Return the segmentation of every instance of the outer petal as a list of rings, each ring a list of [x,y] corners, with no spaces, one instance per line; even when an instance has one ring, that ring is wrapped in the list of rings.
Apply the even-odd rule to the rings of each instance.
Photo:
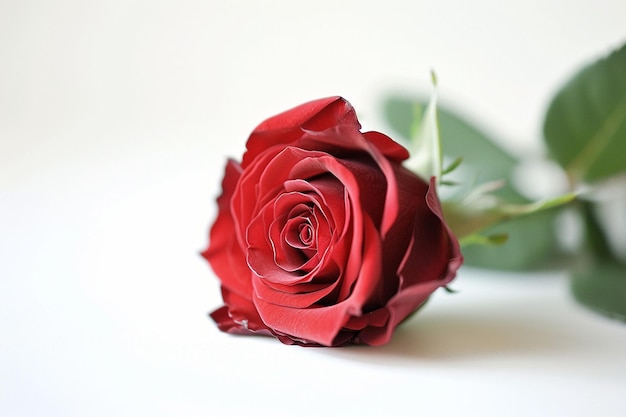
[[[245,297],[251,298],[250,272],[247,267],[245,257],[240,244],[233,232],[236,227],[231,212],[230,203],[242,172],[240,167],[234,160],[229,160],[226,166],[222,186],[222,195],[217,199],[218,207],[218,216],[210,231],[210,239],[208,248],[201,255],[208,260],[212,268],[225,286]]]
[[[237,334],[246,334],[253,333],[265,335],[272,335],[272,333],[262,321],[258,314],[254,305],[249,299],[239,296],[237,293],[231,292],[226,288],[222,286],[222,296],[226,304],[210,314],[211,318],[216,322],[220,330],[230,333]]]
[[[247,144],[247,152],[243,155],[242,167],[247,167],[256,157],[260,153],[273,146],[279,145],[286,146],[294,143],[303,135],[303,130],[322,131],[338,125],[351,125],[358,131],[360,126],[353,108],[345,99],[336,96],[317,100],[306,103],[270,118],[261,123],[252,133]]]
[[[462,257],[457,239],[448,227],[443,218],[442,210],[436,193],[434,176],[433,176],[425,199],[427,204],[424,208],[427,212],[418,214],[418,219],[415,224],[412,240],[398,272],[401,279],[399,292],[411,286],[431,280],[437,280],[441,286],[446,285],[455,275],[462,262]]]
[[[363,135],[371,145],[388,158],[393,161],[400,162],[409,158],[409,153],[407,149],[384,134],[376,131],[364,132]]]
[[[425,200],[429,185],[413,173],[400,165],[393,163],[394,175],[396,179],[398,200],[392,200],[388,203],[397,206],[397,216],[384,238],[384,278],[381,283],[381,288],[373,305],[375,307],[384,306],[393,295],[397,294],[400,288],[399,281],[398,269],[406,255],[407,250],[414,236],[415,223],[420,220],[422,213],[430,214],[427,209]],[[388,208],[385,213],[389,213]]]
[[[389,320],[385,327],[381,328],[370,327],[361,331],[361,338],[365,343],[373,345],[380,345],[388,342],[395,327],[411,313],[417,309],[437,288],[447,285],[454,277],[463,260],[458,242],[445,222],[439,201],[436,194],[435,181],[434,176],[430,182],[430,186],[426,196],[425,211],[418,211],[411,242],[399,269],[400,286],[396,295],[390,299],[386,306],[390,314]]]
[[[217,322],[221,330],[233,333],[246,333],[250,331],[259,332],[266,328],[260,319],[252,302],[252,294],[251,273],[247,266],[244,254],[233,230],[235,226],[230,209],[230,202],[241,175],[241,168],[235,161],[229,160],[226,166],[222,186],[222,194],[218,199],[218,216],[210,232],[210,241],[209,246],[201,255],[208,260],[212,268],[222,283],[222,295],[226,305],[211,314],[212,318]]]
[[[337,96],[324,98],[315,100],[305,103],[267,119],[254,129],[254,133],[260,133],[270,131],[279,131],[291,129],[298,129],[302,128],[316,130],[324,130],[337,125],[346,123],[355,125],[360,127],[354,110],[350,103],[341,97]]]

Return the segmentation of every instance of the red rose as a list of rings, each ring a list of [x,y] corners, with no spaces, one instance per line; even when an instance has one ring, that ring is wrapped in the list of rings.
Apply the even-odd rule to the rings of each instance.
[[[332,97],[307,103],[265,121],[251,133],[241,165],[231,159],[227,164],[218,203],[219,214],[210,232],[210,245],[203,254],[221,281],[224,306],[210,314],[221,330],[232,333],[258,333],[272,335],[289,344],[336,346],[351,343],[378,345],[388,342],[395,327],[426,300],[433,291],[451,281],[462,262],[458,241],[444,222],[433,179],[428,183],[401,165],[408,156],[407,150],[380,132],[361,132],[353,107],[342,98]]]

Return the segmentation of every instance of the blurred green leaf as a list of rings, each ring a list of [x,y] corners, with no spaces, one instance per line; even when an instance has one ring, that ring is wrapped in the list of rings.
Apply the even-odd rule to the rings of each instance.
[[[560,261],[563,256],[560,252],[554,226],[555,218],[558,213],[554,211],[546,211],[517,219],[485,229],[483,233],[487,235],[498,235],[507,234],[508,238],[504,244],[495,246],[488,246],[468,245],[464,246],[462,251],[468,265],[485,268],[521,271],[545,268]]]
[[[444,155],[454,160],[461,157],[464,163],[454,172],[461,175],[466,184],[470,179],[474,185],[495,180],[506,180],[506,185],[496,194],[510,201],[517,202],[526,201],[509,185],[513,169],[517,163],[516,159],[496,145],[486,134],[459,116],[439,105],[438,112],[439,130],[442,149]],[[384,113],[391,127],[409,143],[416,116],[415,109],[426,108],[427,100],[419,97],[411,98],[404,96],[394,95],[387,98],[384,103]]]
[[[585,67],[569,80],[554,97],[548,108],[543,128],[545,140],[552,155],[565,169],[574,182],[581,180],[593,181],[602,179],[621,172],[626,172],[626,44],[612,54]]]
[[[410,153],[411,157],[405,162],[405,166],[423,178],[427,180],[435,175],[437,182],[441,181],[442,171],[442,154],[437,115],[437,99],[436,84],[435,88],[431,96],[430,100],[422,117],[415,120],[416,125],[414,137],[411,137],[410,146]],[[433,84],[437,83],[433,72]]]
[[[450,175],[451,182],[462,182],[472,187],[487,182],[505,180],[504,186],[493,194],[504,200],[515,203],[529,202],[517,192],[511,184],[512,173],[518,161],[511,155],[496,145],[489,136],[467,121],[446,108],[439,106],[438,112],[439,128],[443,154],[451,160],[456,160],[460,157],[464,161]],[[505,244],[496,246],[473,245],[463,248],[466,263],[475,266],[509,270],[536,269],[554,260],[558,252],[558,246],[553,224],[557,211],[551,210],[537,214],[509,221],[505,224],[486,228],[480,233],[486,236],[507,234],[509,238]],[[408,142],[416,116],[415,109],[424,108],[427,103],[426,99],[398,94],[389,96],[384,102],[384,113],[391,127]],[[455,173],[459,179],[455,180]]]
[[[586,306],[605,315],[626,321],[626,264],[615,262],[606,262],[602,263],[593,263],[572,271],[571,282],[571,287],[573,294],[577,301]]]
[[[490,195],[485,196],[489,198],[483,201],[479,198],[475,201],[443,201],[442,204],[448,225],[458,238],[462,240],[481,232],[486,229],[521,217],[540,213],[566,204],[574,200],[575,194],[570,193],[545,201],[523,204],[511,204],[502,202]]]
[[[454,170],[460,166],[463,160],[463,158],[462,157],[458,157],[442,171],[442,175],[444,175],[454,171]]]
[[[585,233],[584,244],[586,252],[591,256],[596,263],[609,263],[618,261],[617,255],[613,253],[606,232],[602,226],[597,216],[597,204],[590,201],[581,200],[578,205],[579,210],[583,221]]]

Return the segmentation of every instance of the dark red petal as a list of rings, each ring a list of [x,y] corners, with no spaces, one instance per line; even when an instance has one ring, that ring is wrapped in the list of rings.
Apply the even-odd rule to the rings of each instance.
[[[400,291],[415,284],[432,280],[441,280],[447,273],[451,260],[461,256],[457,240],[447,227],[443,219],[440,205],[435,190],[435,184],[432,180],[425,198],[426,205],[420,206],[417,212],[410,244],[398,271],[400,278]]]
[[[385,236],[393,225],[397,217],[398,209],[397,203],[398,199],[398,193],[394,169],[397,162],[389,159],[377,146],[384,141],[379,133],[368,132],[366,136],[374,138],[371,143],[365,135],[350,126],[339,125],[331,129],[321,132],[308,132],[299,142],[301,147],[317,149],[327,152],[337,159],[350,159],[349,155],[356,156],[360,154],[369,155],[383,174],[386,181],[386,192],[384,200],[384,211],[380,227],[382,235]],[[387,149],[393,156],[400,156],[402,147],[398,145]]]
[[[376,346],[382,345],[388,343],[391,338],[393,331],[401,321],[423,304],[432,293],[443,284],[438,281],[428,281],[405,289],[390,300],[386,308],[389,313],[389,319],[384,327],[368,327],[362,330],[359,335],[362,342],[369,345]]]
[[[397,202],[398,212],[396,220],[384,238],[384,271],[385,279],[382,287],[378,294],[379,298],[373,303],[372,308],[386,304],[390,297],[396,294],[400,288],[398,272],[399,266],[405,257],[408,248],[414,236],[415,223],[425,216],[427,222],[434,217],[427,206],[426,197],[429,188],[428,184],[415,174],[400,165],[393,165],[398,191],[399,202]]]
[[[399,199],[398,191],[398,187],[394,170],[394,166],[372,143],[367,142],[370,154],[382,171],[387,181],[386,188],[386,192],[384,210],[380,227],[381,235],[385,237],[396,221],[399,209],[398,203]],[[370,132],[369,137],[378,137]]]
[[[390,339],[393,329],[411,313],[417,309],[437,288],[447,285],[454,277],[463,260],[458,241],[445,222],[439,201],[436,192],[435,178],[433,177],[426,195],[427,213],[418,211],[411,242],[398,271],[400,279],[398,293],[390,299],[386,306],[391,315],[385,328],[366,328],[361,333],[361,338],[366,344],[377,345],[384,344]]]

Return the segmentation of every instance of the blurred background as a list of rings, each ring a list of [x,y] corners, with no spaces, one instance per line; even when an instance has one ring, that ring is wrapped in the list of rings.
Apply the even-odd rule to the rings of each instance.
[[[396,344],[387,350],[332,353],[284,347],[271,340],[231,338],[219,333],[205,315],[221,303],[217,281],[197,253],[205,247],[226,157],[240,158],[248,133],[266,117],[314,98],[341,94],[355,106],[365,129],[388,131],[381,105],[388,91],[429,94],[431,68],[438,74],[441,103],[481,125],[506,149],[526,155],[542,155],[541,126],[547,103],[558,87],[579,67],[625,42],[626,2],[621,0],[433,1],[153,1],[3,0],[0,9],[0,414],[10,416],[240,415],[244,413],[317,415],[306,402],[310,395],[332,402],[331,409],[345,412],[411,414],[412,387],[421,386],[423,409],[458,415],[468,402],[442,405],[449,394],[470,389],[459,397],[475,401],[474,390],[486,389],[499,395],[481,401],[483,415],[489,410],[531,413],[533,401],[512,411],[510,405],[520,391],[555,415],[578,388],[598,396],[571,408],[569,415],[622,415],[615,407],[626,386],[623,348],[626,344],[623,328],[574,310],[559,279],[510,284],[467,284],[466,296],[432,300],[432,320],[423,331],[434,341],[409,354]],[[507,313],[515,324],[530,316],[534,325],[519,328],[543,340],[532,343],[491,318],[497,307],[522,306]],[[471,307],[475,321],[454,326],[453,314],[436,316],[449,307],[464,316]],[[451,351],[451,361],[433,354],[448,346],[465,344],[469,351]],[[587,341],[596,334],[606,336],[613,348]],[[505,335],[493,338],[495,353],[484,343],[494,331]],[[598,363],[587,357],[593,345],[603,359]],[[353,398],[375,398],[376,404],[352,404]],[[527,313],[522,307],[532,302],[546,309]],[[574,316],[579,327],[589,326],[586,336],[574,331]],[[416,341],[405,332],[398,337],[410,346]],[[509,393],[500,383],[505,379],[517,388]],[[571,321],[571,333],[555,328]],[[560,318],[539,328],[551,314]],[[461,277],[481,274],[468,269]],[[579,347],[559,352],[566,345]]]

